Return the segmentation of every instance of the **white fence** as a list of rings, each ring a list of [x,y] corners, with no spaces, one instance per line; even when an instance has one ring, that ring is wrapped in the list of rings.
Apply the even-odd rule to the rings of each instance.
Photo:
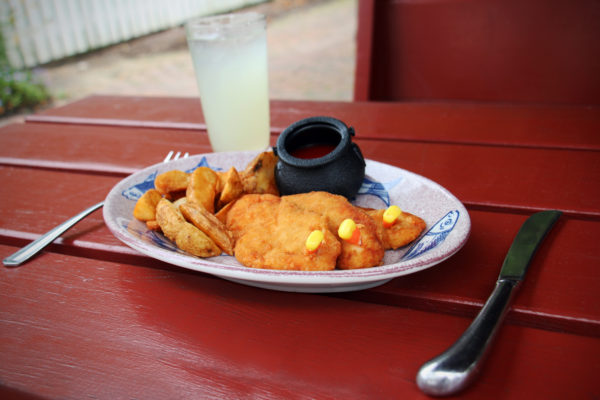
[[[0,25],[9,62],[14,68],[31,67],[127,40],[183,24],[187,19],[197,16],[219,13],[262,2],[266,0],[0,0]]]

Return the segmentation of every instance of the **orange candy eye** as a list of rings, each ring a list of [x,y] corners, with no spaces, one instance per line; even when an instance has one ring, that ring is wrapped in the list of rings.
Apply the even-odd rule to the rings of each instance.
[[[351,219],[345,219],[340,225],[338,229],[338,236],[343,239],[352,244],[356,244],[356,245],[360,244],[360,231],[357,226],[355,222]]]
[[[320,230],[313,230],[309,235],[306,240],[305,245],[308,252],[312,253],[316,252],[322,243],[324,239],[324,233]]]
[[[402,211],[398,206],[392,205],[383,213],[383,224],[385,228],[389,228],[390,227],[396,222],[398,218],[402,213]]]

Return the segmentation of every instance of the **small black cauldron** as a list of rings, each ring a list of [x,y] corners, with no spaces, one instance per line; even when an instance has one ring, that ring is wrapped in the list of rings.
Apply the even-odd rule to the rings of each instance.
[[[342,195],[349,199],[354,197],[362,184],[365,172],[365,161],[359,148],[351,139],[355,133],[353,127],[347,127],[345,123],[335,118],[319,116],[308,118],[295,122],[284,130],[278,139],[276,146],[273,150],[279,159],[275,169],[275,178],[281,195],[285,195],[315,191],[325,191],[336,194]]]

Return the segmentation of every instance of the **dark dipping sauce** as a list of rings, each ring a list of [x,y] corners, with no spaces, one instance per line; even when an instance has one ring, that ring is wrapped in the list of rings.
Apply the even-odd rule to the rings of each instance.
[[[324,144],[314,144],[296,148],[289,153],[294,157],[302,159],[313,159],[322,157],[330,153],[336,148],[336,145]]]

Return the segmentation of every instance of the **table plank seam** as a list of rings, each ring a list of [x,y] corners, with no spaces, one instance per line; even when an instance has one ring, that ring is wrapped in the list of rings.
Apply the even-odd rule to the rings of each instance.
[[[99,163],[81,162],[74,162],[36,159],[21,159],[13,157],[0,157],[0,165],[18,167],[42,169],[91,174],[96,174],[125,177],[140,170],[135,168]]]
[[[453,299],[433,298],[429,295],[425,296],[413,295],[405,293],[389,294],[373,291],[364,291],[359,293],[337,293],[327,294],[327,296],[352,299],[385,306],[393,306],[434,313],[443,314],[473,319],[483,306],[484,302],[461,299]],[[583,317],[574,317],[537,311],[513,305],[507,314],[505,322],[509,324],[542,330],[595,337],[600,337],[600,320],[595,320]]]
[[[146,129],[186,130],[206,132],[207,128],[205,123],[180,122],[172,121],[151,121],[108,118],[93,118],[58,116],[38,114],[25,117],[25,122],[30,123],[39,123],[117,127],[124,127]],[[402,137],[398,136],[377,134],[368,136],[359,134],[356,137],[357,140],[362,140],[392,142],[407,142],[414,143],[458,145],[515,148],[526,148],[552,150],[585,151],[600,152],[600,147],[584,147],[571,144],[555,145],[528,143],[512,143],[497,141],[491,141],[459,140],[451,141],[439,139],[424,140],[418,137]],[[270,126],[270,134],[276,136],[281,134],[286,127]]]

